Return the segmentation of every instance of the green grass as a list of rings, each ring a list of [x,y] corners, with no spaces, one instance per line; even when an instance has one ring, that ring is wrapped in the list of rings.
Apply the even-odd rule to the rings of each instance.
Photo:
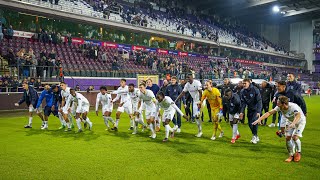
[[[318,175],[320,167],[320,142],[318,138],[320,127],[319,115],[320,96],[306,99],[309,111],[306,128],[303,134],[302,143],[302,160],[298,163],[285,163],[284,160],[287,156],[284,138],[280,138],[275,135],[276,128],[259,127],[260,143],[256,145],[250,144],[251,134],[247,125],[240,125],[241,139],[235,144],[230,144],[231,130],[230,126],[223,121],[222,125],[226,136],[213,142],[209,139],[212,134],[212,125],[204,122],[204,138],[194,138],[197,131],[196,124],[183,123],[182,132],[168,142],[163,144],[164,131],[160,132],[155,140],[148,139],[149,131],[133,135],[127,130],[129,125],[128,115],[123,114],[120,124],[119,132],[115,133],[106,131],[101,117],[97,117],[92,111],[89,116],[94,125],[92,132],[86,131],[80,135],[73,132],[68,133],[56,130],[59,126],[59,121],[54,117],[49,118],[49,131],[40,131],[40,121],[38,117],[34,118],[33,129],[24,129],[23,125],[28,121],[25,113],[0,113],[0,179],[219,179],[293,179],[319,179]]]

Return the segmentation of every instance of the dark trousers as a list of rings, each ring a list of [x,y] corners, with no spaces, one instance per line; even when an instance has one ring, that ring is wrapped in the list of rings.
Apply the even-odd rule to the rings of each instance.
[[[223,107],[223,115],[226,121],[229,119],[228,106],[227,108],[228,104],[227,102],[229,101],[225,98],[222,99]]]
[[[269,111],[269,102],[267,103],[263,103],[262,106],[262,110],[260,114],[261,116],[263,113],[262,114],[263,110],[265,114],[266,113]],[[265,126],[267,123],[267,119],[265,119],[264,124]]]
[[[190,107],[192,100],[190,99],[186,99],[186,106],[185,110],[186,116],[192,117],[192,115]]]
[[[209,117],[209,120],[212,121],[211,107],[209,102],[207,99],[206,104]],[[204,121],[203,117],[204,119],[204,112],[202,112],[202,116],[201,117],[202,121]]]
[[[253,135],[257,136],[258,132],[258,125],[252,125],[252,123],[258,119],[257,117],[257,113],[256,111],[248,110],[248,114],[247,116],[248,120],[248,124],[251,131]]]
[[[181,125],[181,115],[178,113],[176,113],[176,114],[173,118],[172,120],[174,124],[178,126],[180,129]],[[176,104],[179,109],[181,109],[181,103],[178,103]]]
[[[276,113],[276,114],[273,114],[272,121],[272,123],[275,123],[277,118],[277,114],[278,114],[278,123],[280,121],[281,115],[280,113]],[[275,108],[276,106],[276,102],[275,104],[274,102],[272,107]]]

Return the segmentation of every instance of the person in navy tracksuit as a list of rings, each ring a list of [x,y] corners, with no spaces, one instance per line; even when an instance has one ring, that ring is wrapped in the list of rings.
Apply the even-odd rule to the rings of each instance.
[[[300,84],[295,80],[295,76],[292,74],[288,74],[287,76],[287,80],[288,80],[286,85],[287,87],[287,89],[291,90],[300,95],[301,95],[302,91],[302,89],[301,84]]]
[[[251,142],[255,144],[260,141],[259,137],[258,136],[258,125],[252,125],[252,123],[260,117],[260,115],[262,107],[262,100],[260,92],[258,88],[252,84],[250,79],[244,79],[243,81],[244,89],[241,90],[240,94],[241,104],[240,119],[243,119],[243,116],[246,106],[248,110],[247,119],[248,117],[248,124],[250,128],[253,135]]]
[[[23,88],[23,95],[21,99],[16,103],[15,102],[15,106],[19,106],[24,102],[25,102],[29,109],[29,122],[26,126],[25,124],[25,128],[32,128],[33,112],[37,111],[36,110],[36,106],[38,101],[38,94],[36,90],[32,87],[28,85],[28,82],[23,82],[22,86]],[[38,111],[37,114],[39,114]]]
[[[50,89],[50,85],[48,84],[47,83],[44,87],[44,89],[40,95],[39,99],[38,100],[38,104],[37,102],[36,108],[39,109],[41,105],[44,98],[46,99],[46,104],[44,108],[44,123],[42,128],[40,129],[48,129],[48,117],[49,117],[51,113],[55,116],[58,117],[58,108],[57,101],[55,105],[54,102],[54,94],[52,90]],[[52,108],[53,107],[55,108]]]
[[[165,96],[169,96],[173,101],[175,101],[182,91],[182,87],[177,83],[177,78],[178,77],[175,76],[171,77],[171,84],[167,86],[165,94]],[[176,128],[178,133],[182,132],[181,131],[181,116],[178,112],[177,114],[172,120],[175,125],[175,129]],[[176,102],[177,107],[180,109],[181,109],[181,100],[180,100]],[[182,100],[185,105],[185,99],[183,96]]]

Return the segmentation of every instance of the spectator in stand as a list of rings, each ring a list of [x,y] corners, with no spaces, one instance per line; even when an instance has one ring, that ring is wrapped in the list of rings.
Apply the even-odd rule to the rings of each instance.
[[[10,25],[6,32],[7,36],[8,39],[12,39],[14,34],[14,29],[13,31],[12,25]]]
[[[53,73],[54,68],[53,68],[55,65],[56,57],[56,53],[54,49],[52,49],[48,57],[49,58],[47,62],[47,66],[49,66],[48,69],[49,73],[48,71],[48,77],[51,78]]]
[[[31,77],[33,78],[30,78],[30,82],[29,80],[28,85],[34,88],[37,88],[35,87],[36,81],[35,83],[35,78]]]
[[[70,33],[68,31],[67,38],[67,42],[70,47],[72,44],[72,38]]]
[[[104,63],[108,62],[107,61],[107,52],[104,52],[101,56],[103,64]]]
[[[45,74],[46,76],[47,67],[43,67],[46,66],[47,56],[46,50],[44,47],[40,53],[40,58],[38,62],[37,73],[37,77],[41,77],[45,78],[46,77]]]
[[[164,93],[165,95],[166,92],[166,88],[167,90],[168,84],[169,84],[167,80],[163,80],[163,84],[160,89],[159,91]]]
[[[81,86],[77,85],[76,84],[75,91],[81,91],[80,87]]]
[[[10,76],[14,76],[16,72],[15,73],[16,67],[16,60],[15,55],[13,51],[14,50],[10,48],[8,51],[8,55],[7,53],[6,58],[8,61],[8,65]]]
[[[6,92],[6,88],[2,80],[0,80],[0,85],[1,91],[0,92]]]
[[[42,87],[42,83],[40,78],[38,78],[34,83],[34,88],[39,91]]]
[[[152,71],[156,72],[157,70],[157,61],[154,61],[152,65]]]
[[[34,52],[31,47],[30,49],[29,47],[29,50],[27,54],[28,54],[28,57],[30,61],[31,66],[30,67],[30,77],[36,77],[36,73],[38,64],[38,62],[35,55],[34,56]]]
[[[21,85],[19,81],[18,80],[17,76],[14,76],[12,81],[11,82],[11,88],[12,86],[11,92],[18,92],[18,87],[22,86]]]
[[[0,43],[4,37],[2,26],[2,22],[0,20]]]
[[[115,59],[112,63],[112,70],[115,71],[119,70],[119,66],[116,60]]]

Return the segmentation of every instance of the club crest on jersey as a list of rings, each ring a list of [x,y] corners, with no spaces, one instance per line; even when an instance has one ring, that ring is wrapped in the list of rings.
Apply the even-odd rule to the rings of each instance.
[[[253,97],[253,94],[250,94],[250,97]]]

